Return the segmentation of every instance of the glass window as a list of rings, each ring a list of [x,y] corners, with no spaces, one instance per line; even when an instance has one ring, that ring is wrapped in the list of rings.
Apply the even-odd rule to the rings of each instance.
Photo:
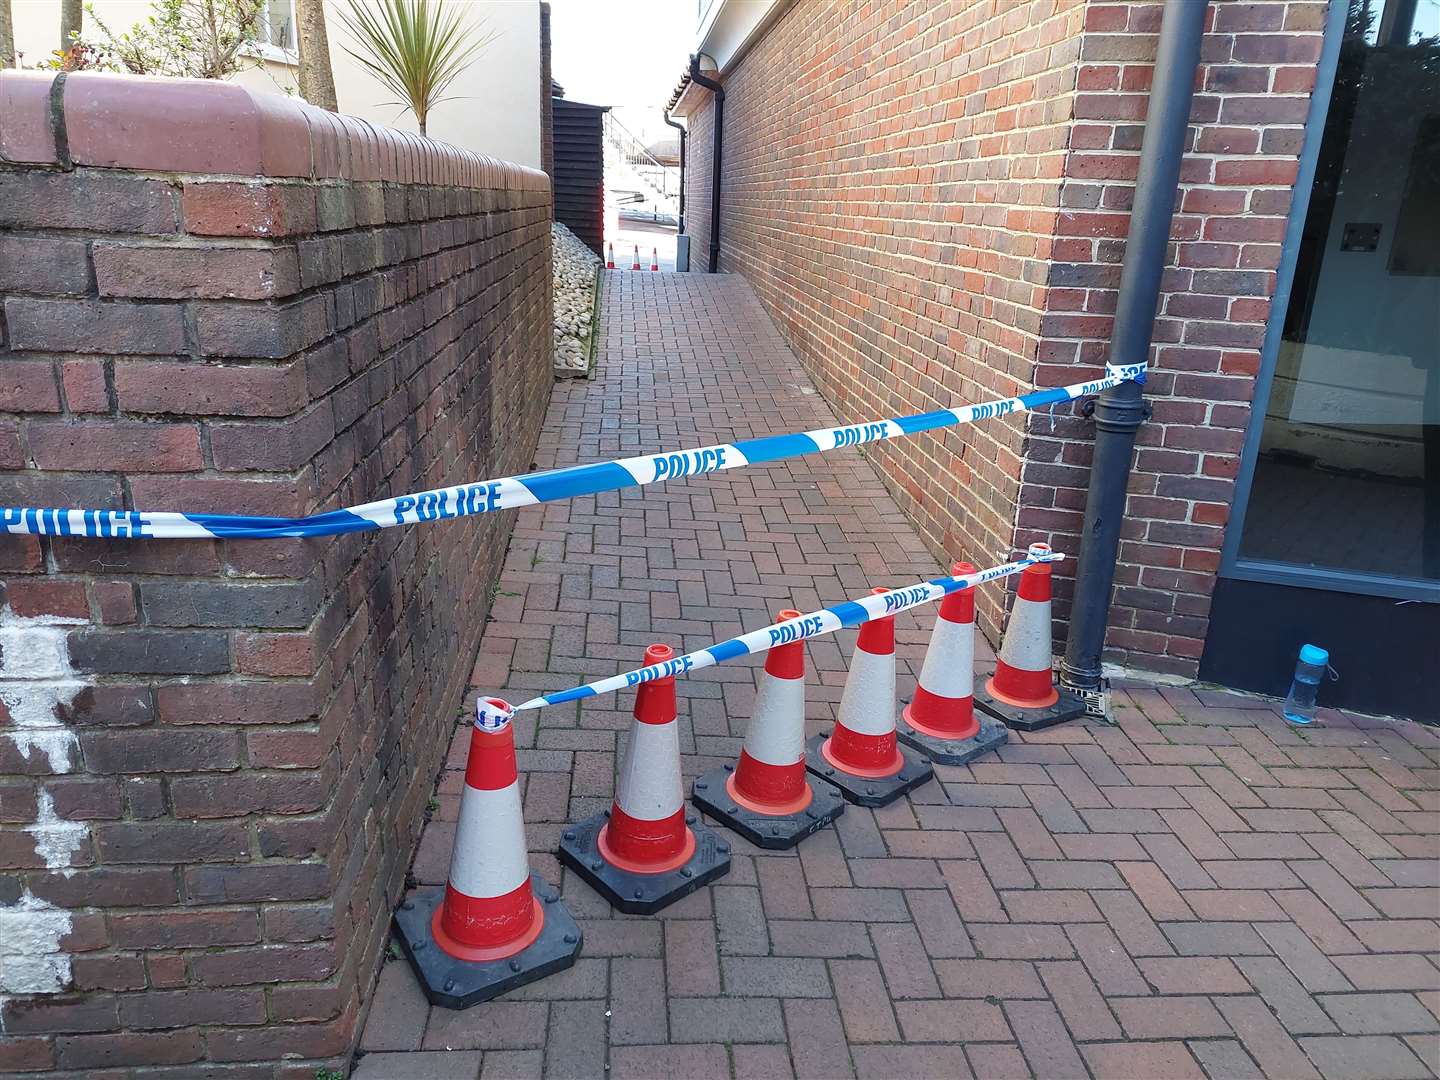
[[[1440,581],[1440,0],[1351,0],[1280,345],[1240,545],[1240,557]]]

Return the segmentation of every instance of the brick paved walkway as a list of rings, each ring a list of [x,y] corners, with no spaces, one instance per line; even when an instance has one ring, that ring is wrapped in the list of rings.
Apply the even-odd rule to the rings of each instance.
[[[836,826],[787,853],[762,853],[737,838],[730,876],[654,917],[620,916],[568,872],[562,892],[586,932],[583,956],[572,970],[465,1013],[427,1008],[404,961],[386,963],[362,1041],[361,1080],[454,1077],[802,1077],[1412,1077],[1432,1076],[1440,1051],[1440,739],[1431,728],[1329,714],[1320,730],[1293,732],[1266,702],[1214,693],[1132,687],[1118,695],[1119,727],[1075,724],[1013,741],[994,760],[937,771],[939,780],[882,812],[850,807]],[[779,606],[806,608],[938,571],[859,453],[830,455],[524,511],[475,671],[476,686],[517,699],[638,664],[645,644],[658,638],[692,648],[764,623]],[[740,278],[611,273],[604,302],[605,342],[597,381],[557,385],[538,462],[543,467],[831,423],[827,412]],[[554,849],[562,823],[602,810],[612,797],[617,735],[628,723],[633,694],[524,716],[517,726],[533,867],[559,882]],[[735,663],[678,681],[686,778],[736,755],[753,694],[754,665]],[[414,870],[421,883],[444,881],[466,742],[457,739]],[[809,715],[816,729],[833,714],[853,633],[810,644]],[[902,693],[928,634],[929,616],[901,618]]]

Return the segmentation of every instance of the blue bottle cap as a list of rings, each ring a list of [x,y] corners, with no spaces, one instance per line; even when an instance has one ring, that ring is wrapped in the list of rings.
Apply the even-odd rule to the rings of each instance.
[[[1300,650],[1299,659],[1305,663],[1320,667],[1327,666],[1329,657],[1328,651],[1320,647],[1310,644],[1304,644]]]

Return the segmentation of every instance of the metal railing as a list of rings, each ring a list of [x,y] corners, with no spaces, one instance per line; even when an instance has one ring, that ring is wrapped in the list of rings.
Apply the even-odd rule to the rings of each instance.
[[[657,211],[677,217],[680,180],[678,167],[664,164],[654,157],[640,140],[610,112],[606,112],[603,122],[607,173],[606,189],[625,190],[627,175],[639,184],[640,201],[656,204]]]

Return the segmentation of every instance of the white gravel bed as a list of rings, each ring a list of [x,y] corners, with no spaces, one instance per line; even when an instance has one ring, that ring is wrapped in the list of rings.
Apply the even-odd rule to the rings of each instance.
[[[584,377],[588,373],[591,337],[594,331],[594,282],[601,260],[563,224],[552,223],[554,315],[553,364],[556,377]]]

